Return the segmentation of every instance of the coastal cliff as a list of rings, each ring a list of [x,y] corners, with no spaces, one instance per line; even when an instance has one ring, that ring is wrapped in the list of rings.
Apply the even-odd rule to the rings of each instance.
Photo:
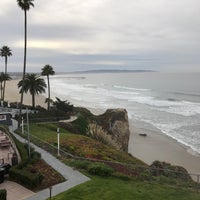
[[[100,139],[101,138],[108,141],[106,141],[106,142],[111,145],[116,147],[119,150],[127,152],[128,150],[128,145],[130,133],[129,126],[128,115],[126,110],[118,108],[119,109],[108,109],[104,114],[96,116],[91,117],[89,121],[89,131],[91,135],[98,135]]]
[[[74,133],[87,135],[99,141],[108,145],[112,146],[121,151],[128,152],[128,147],[130,132],[129,127],[129,123],[127,111],[124,109],[119,108],[115,109],[110,109],[106,110],[106,112],[100,115],[95,115],[91,113],[88,109],[81,107],[76,107],[75,112],[78,117],[74,122],[68,123],[60,122],[59,124],[63,127]]]

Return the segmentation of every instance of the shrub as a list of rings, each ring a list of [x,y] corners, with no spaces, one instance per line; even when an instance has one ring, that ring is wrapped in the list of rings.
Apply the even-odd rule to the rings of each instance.
[[[58,121],[64,119],[69,119],[69,113],[68,115],[65,111],[61,110],[52,109],[52,110],[47,111],[43,110],[45,111],[40,111],[35,113],[31,113],[29,114],[29,118],[31,122],[43,122],[54,121]]]
[[[77,169],[82,169],[87,170],[91,164],[91,162],[86,160],[73,160],[69,162],[70,166],[72,166],[76,168]]]
[[[104,130],[102,126],[100,126],[95,123],[90,123],[88,126],[87,134],[93,138],[107,145],[109,145],[115,147],[117,149],[119,149],[115,140],[110,136],[112,135],[109,135],[107,131]]]
[[[31,159],[36,160],[40,159],[41,158],[41,154],[39,152],[33,151],[31,153]]]
[[[64,100],[60,100],[57,96],[56,98],[56,101],[53,102],[54,109],[55,107],[57,110],[66,111],[64,112],[69,112],[73,111],[74,106],[70,104],[71,103],[66,100],[62,101]]]
[[[110,167],[103,163],[93,163],[89,166],[88,171],[89,173],[93,175],[104,176],[110,176],[113,172],[113,168]]]
[[[80,115],[76,120],[71,123],[73,125],[72,128],[74,129],[73,132],[81,134],[84,134],[84,136],[87,132],[88,127],[88,123],[86,119],[82,116]]]
[[[22,170],[17,167],[14,167],[10,169],[9,174],[10,178],[13,180],[18,180],[16,181],[28,188],[32,189],[36,187],[41,184],[43,177],[40,173],[34,173],[34,174],[29,172],[25,170]]]
[[[7,191],[3,189],[4,190],[0,190],[0,200],[6,200],[7,198]]]
[[[31,173],[31,169],[30,171],[27,170],[27,166],[32,164],[34,163],[41,158],[41,154],[37,152],[34,151],[34,148],[31,147],[31,159],[28,159],[28,146],[27,144],[23,144],[20,142],[15,138],[13,138],[21,156],[22,161],[17,165],[13,167],[9,170],[9,175],[10,179],[15,181],[31,189],[38,187],[41,184],[43,177],[40,173],[37,172]]]
[[[150,173],[154,176],[164,176],[179,179],[186,181],[192,181],[191,177],[190,176],[187,171],[187,170],[180,166],[176,166],[172,165],[169,163],[157,161],[154,161],[150,166]]]

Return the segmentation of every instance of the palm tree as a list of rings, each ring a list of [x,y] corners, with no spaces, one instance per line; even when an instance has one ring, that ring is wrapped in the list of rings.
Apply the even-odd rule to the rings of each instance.
[[[0,50],[0,55],[3,57],[5,57],[5,73],[7,73],[7,61],[9,56],[12,56],[12,52],[10,48],[7,46],[3,46]]]
[[[27,46],[27,11],[32,7],[30,6],[34,7],[33,1],[35,0],[17,0],[17,3],[20,8],[24,11],[24,59],[23,74],[22,81],[23,79],[22,88],[24,84],[24,81],[26,73],[26,62]],[[23,93],[24,89],[23,91],[22,89],[21,97],[20,116],[21,114],[22,107],[23,101]]]
[[[32,107],[35,108],[35,95],[38,95],[45,92],[45,88],[47,87],[45,82],[44,79],[40,78],[40,76],[34,73],[28,74],[30,73],[27,73],[24,78],[24,80],[19,81],[18,86],[19,89],[20,87],[20,93],[25,92],[25,93],[29,92],[32,96]]]
[[[47,80],[48,90],[48,98],[46,100],[48,107],[48,111],[50,107],[51,98],[50,97],[50,86],[49,75],[54,75],[55,74],[55,70],[54,72],[53,67],[47,64],[48,65],[45,65],[42,69],[42,74],[41,72],[42,76],[47,76]]]
[[[5,88],[4,89],[3,82],[13,79],[9,76],[10,75],[3,72],[1,72],[0,77],[0,84],[1,96],[1,100],[4,100],[4,92],[3,92]]]
[[[3,46],[0,50],[0,55],[3,57],[5,57],[5,74],[7,74],[7,65],[8,57],[11,56],[12,56],[12,54],[11,49],[7,46]],[[6,83],[6,79],[4,80],[3,93],[3,97],[2,98],[4,99],[2,99],[4,102],[5,93]]]

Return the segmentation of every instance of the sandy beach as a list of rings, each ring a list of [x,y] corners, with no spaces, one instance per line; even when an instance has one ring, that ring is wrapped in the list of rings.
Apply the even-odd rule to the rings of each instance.
[[[190,148],[177,142],[177,141],[161,132],[159,129],[154,128],[147,124],[139,122],[135,122],[130,120],[130,129],[131,133],[129,143],[129,153],[149,164],[156,160],[163,161],[176,165],[182,166],[187,169],[189,173],[194,174],[200,174],[200,155],[191,150]],[[148,135],[146,137],[138,135],[141,133],[144,133]]]
[[[19,81],[19,79],[14,79],[10,81],[7,81],[6,84],[6,88],[5,97],[5,101],[12,102],[20,102],[20,97],[19,90],[17,86],[17,85]],[[36,105],[41,105],[41,106],[46,108],[47,105],[45,103],[45,99],[46,97],[44,96],[45,94],[41,95],[37,96],[36,94]],[[28,93],[26,94],[25,92],[24,97],[24,104],[28,105],[32,105],[32,98],[30,94]]]
[[[147,124],[136,121],[130,119],[129,121],[131,133],[129,143],[129,153],[138,158],[142,160],[148,164],[151,164],[153,161],[158,160],[168,162],[172,164],[182,166],[187,169],[189,173],[196,174],[200,174],[200,155],[193,152],[185,146],[179,143],[175,140],[169,137],[164,134],[159,130],[154,128]],[[8,82],[7,81],[6,94],[6,100],[10,102],[17,101],[19,102],[20,98],[18,91],[17,84],[19,80],[13,80]],[[36,105],[40,105],[46,108],[45,99],[45,95],[41,95],[36,97]],[[31,105],[31,98],[30,94],[24,94],[24,103],[30,105]],[[102,113],[105,111],[97,110],[91,110],[93,113],[98,114]],[[140,133],[146,133],[147,137],[139,136]]]

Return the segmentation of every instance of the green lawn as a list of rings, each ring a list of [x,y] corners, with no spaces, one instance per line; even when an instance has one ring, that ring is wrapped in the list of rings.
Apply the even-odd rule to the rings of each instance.
[[[56,200],[68,200],[66,199],[75,200],[200,200],[200,195],[198,192],[194,192],[186,189],[176,188],[171,187],[162,185],[139,181],[125,181],[120,179],[114,178],[105,178],[95,177],[90,181],[75,187],[65,192],[58,195],[51,199]]]

